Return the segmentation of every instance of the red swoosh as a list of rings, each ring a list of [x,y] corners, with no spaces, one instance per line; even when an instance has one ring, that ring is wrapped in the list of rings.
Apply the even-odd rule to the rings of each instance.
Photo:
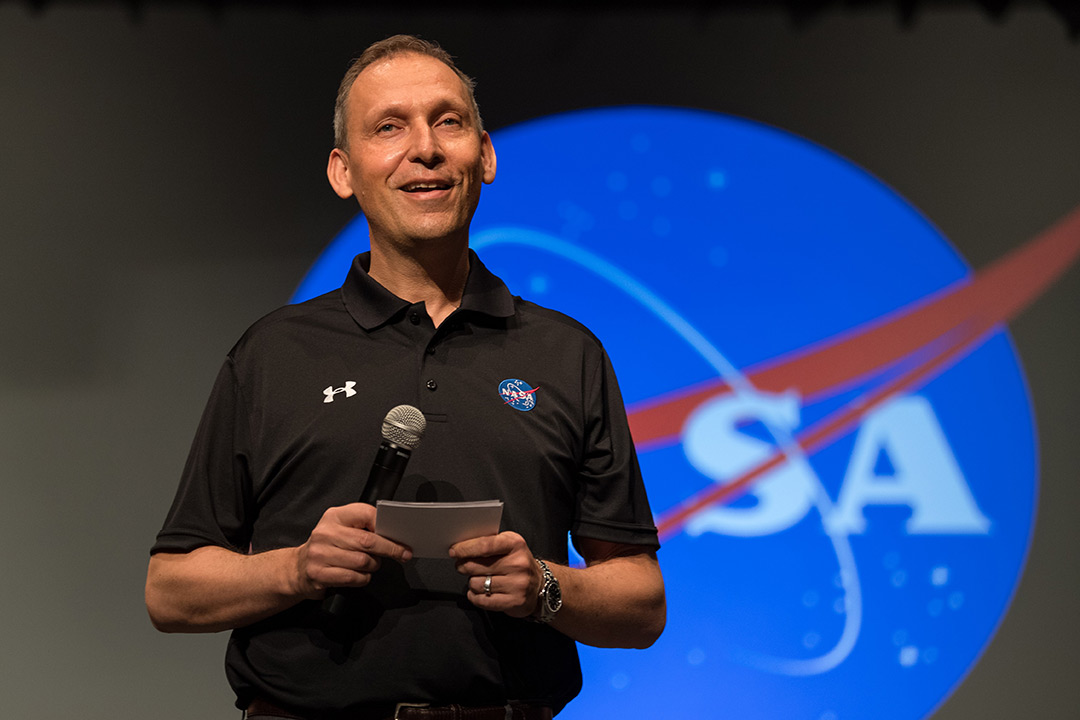
[[[809,454],[843,435],[869,411],[897,393],[923,385],[979,345],[995,327],[1017,315],[1055,281],[1080,257],[1080,207],[1055,225],[976,274],[869,323],[748,369],[744,375],[755,388],[775,393],[794,388],[803,398],[832,395],[921,350],[925,353],[920,362],[797,435],[795,441]],[[731,391],[724,381],[712,381],[634,405],[628,415],[636,444],[654,446],[678,442],[678,433],[691,412],[704,401]],[[728,484],[711,486],[663,514],[657,521],[662,535],[675,533],[690,516],[713,503],[731,498],[785,459],[779,451],[752,470]]]

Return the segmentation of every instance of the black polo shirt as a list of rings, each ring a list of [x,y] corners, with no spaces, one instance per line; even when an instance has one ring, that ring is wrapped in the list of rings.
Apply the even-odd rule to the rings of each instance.
[[[502,529],[519,532],[538,556],[566,563],[568,535],[659,547],[616,379],[601,343],[575,320],[516,297],[470,253],[470,272],[461,306],[436,329],[421,303],[409,304],[367,276],[368,254],[357,257],[341,290],[279,310],[254,323],[228,355],[199,426],[175,501],[152,551],[186,552],[208,544],[253,553],[303,544],[327,508],[357,501],[379,443],[381,422],[391,407],[409,403],[424,411],[428,425],[423,441],[414,452],[394,499],[423,501],[504,500]],[[414,560],[402,566],[388,560],[370,585],[352,593],[352,618],[346,628],[327,629],[318,602],[304,602],[271,618],[232,632],[225,667],[241,708],[256,696],[289,708],[311,712],[403,701],[474,704],[501,703],[508,699],[541,702],[559,709],[581,690],[575,643],[552,628],[476,609],[464,597],[466,579],[456,573],[450,560]]]

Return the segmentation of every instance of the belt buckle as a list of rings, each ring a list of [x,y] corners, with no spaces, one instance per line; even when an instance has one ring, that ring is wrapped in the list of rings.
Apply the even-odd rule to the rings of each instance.
[[[400,720],[399,715],[402,708],[423,708],[430,707],[430,703],[420,703],[400,702],[395,705],[393,720]]]

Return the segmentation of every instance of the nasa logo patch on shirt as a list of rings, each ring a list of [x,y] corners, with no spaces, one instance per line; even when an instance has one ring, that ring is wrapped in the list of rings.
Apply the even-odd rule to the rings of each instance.
[[[502,381],[499,386],[499,395],[506,405],[523,412],[530,411],[536,407],[537,402],[536,393],[539,388],[534,388],[523,380],[513,378],[509,378]]]

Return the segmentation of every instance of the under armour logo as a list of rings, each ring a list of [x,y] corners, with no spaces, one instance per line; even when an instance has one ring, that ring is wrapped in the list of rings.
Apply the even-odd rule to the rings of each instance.
[[[344,392],[346,397],[351,397],[356,394],[355,388],[356,382],[354,381],[347,381],[343,387],[337,388],[333,388],[333,386],[328,386],[323,392],[325,396],[324,403],[332,403],[336,394]]]

